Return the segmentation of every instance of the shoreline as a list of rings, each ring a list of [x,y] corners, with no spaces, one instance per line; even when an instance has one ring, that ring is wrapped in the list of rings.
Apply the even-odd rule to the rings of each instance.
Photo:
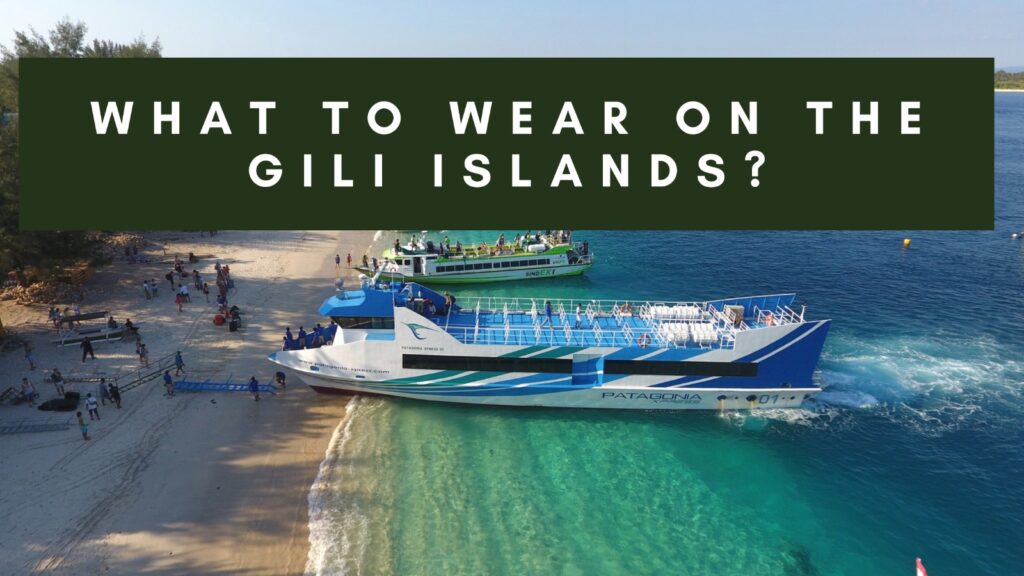
[[[101,420],[89,424],[90,441],[83,441],[72,413],[45,413],[23,406],[0,406],[0,420],[70,417],[72,426],[62,431],[0,435],[0,463],[8,481],[0,498],[0,521],[11,527],[0,545],[14,573],[303,574],[309,555],[309,495],[331,437],[345,414],[349,399],[321,396],[296,381],[286,391],[258,402],[243,393],[180,394],[166,399],[157,380],[125,393],[123,410],[100,406]],[[108,309],[121,322],[126,316],[139,323],[152,360],[182,349],[188,379],[243,382],[252,374],[262,382],[272,381],[273,368],[262,358],[278,348],[283,326],[320,323],[315,307],[334,288],[334,253],[360,255],[370,243],[374,232],[224,232],[210,238],[186,232],[145,234],[165,247],[146,248],[151,264],[116,263],[99,268],[88,286],[82,310]],[[105,343],[95,347],[99,361],[78,362],[79,349],[51,349],[52,330],[45,325],[46,306],[18,306],[2,303],[5,325],[34,341],[38,370],[30,371],[19,350],[0,354],[0,372],[12,378],[31,377],[43,401],[55,395],[53,386],[43,382],[41,370],[59,366],[64,374],[86,371],[108,375],[137,365],[131,343]],[[242,309],[244,326],[237,334],[212,325],[213,308],[198,295],[178,313],[164,282],[158,299],[145,300],[140,280],[153,276],[161,282],[174,252],[185,253],[212,254],[230,267],[238,288],[229,301]],[[195,265],[212,280],[212,260]],[[96,385],[75,384],[68,387],[88,392]]]
[[[998,93],[1024,93],[1024,89],[997,88],[993,90]]]

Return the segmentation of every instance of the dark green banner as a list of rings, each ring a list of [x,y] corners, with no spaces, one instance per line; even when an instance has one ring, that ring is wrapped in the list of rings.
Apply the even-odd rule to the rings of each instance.
[[[843,229],[991,229],[993,225],[993,60],[983,59],[24,59],[20,63],[21,225],[23,229],[322,229],[516,228]]]

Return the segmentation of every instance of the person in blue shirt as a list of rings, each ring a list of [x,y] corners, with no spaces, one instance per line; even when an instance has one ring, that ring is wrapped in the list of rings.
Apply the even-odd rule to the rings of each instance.
[[[259,389],[259,385],[257,379],[252,375],[248,384],[249,390],[253,395],[255,401],[260,401]]]
[[[169,370],[165,370],[163,377],[164,382],[166,391],[165,397],[174,397],[174,386],[173,379],[170,374]]]
[[[184,373],[184,364],[182,356],[180,351],[176,351],[175,360],[176,371],[175,376],[179,375]]]
[[[299,348],[306,348],[306,337],[307,335],[304,329],[301,325],[298,334]]]
[[[545,322],[547,322],[552,328],[554,327],[553,322],[552,313],[553,315],[552,305],[549,299],[545,304],[545,312],[546,318]]]

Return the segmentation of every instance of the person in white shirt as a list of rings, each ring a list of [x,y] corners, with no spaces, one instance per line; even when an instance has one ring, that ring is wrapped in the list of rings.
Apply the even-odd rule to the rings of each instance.
[[[190,298],[189,293],[188,286],[182,283],[179,288],[179,292],[183,298],[186,302],[190,302]]]
[[[89,392],[85,401],[85,404],[90,416],[90,420],[100,420],[100,417],[98,413],[98,403],[95,397]]]

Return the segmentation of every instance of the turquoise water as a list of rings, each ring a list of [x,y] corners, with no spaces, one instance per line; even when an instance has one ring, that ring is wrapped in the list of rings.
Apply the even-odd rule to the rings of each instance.
[[[996,94],[996,232],[832,233],[582,232],[600,261],[585,278],[490,287],[502,294],[697,299],[796,290],[811,316],[835,319],[817,377],[826,390],[801,410],[746,413],[661,413],[475,408],[385,399],[356,399],[325,460],[322,489],[313,493],[315,569],[325,574],[637,574],[838,575],[913,574],[914,556],[921,556],[933,575],[1017,574],[1024,535],[1024,241],[1010,240],[1011,231],[1024,229],[1024,94]],[[453,238],[493,241],[498,232],[449,232]],[[899,248],[904,235],[913,239],[909,250]],[[388,231],[379,242],[389,245],[395,234]]]

